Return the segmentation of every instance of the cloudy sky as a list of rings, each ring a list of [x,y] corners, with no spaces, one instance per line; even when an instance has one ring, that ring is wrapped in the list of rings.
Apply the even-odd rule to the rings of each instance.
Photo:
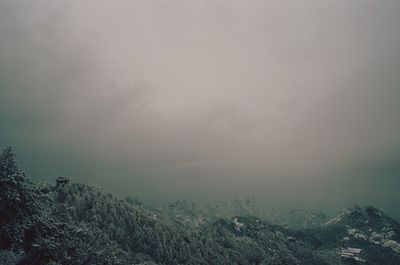
[[[0,146],[12,145],[17,151],[20,163],[28,174],[38,180],[50,180],[59,175],[70,176],[74,181],[97,183],[118,194],[163,199],[190,197],[256,196],[272,202],[343,207],[355,203],[376,205],[399,217],[400,154],[400,0],[256,1],[201,0],[67,1],[42,0],[26,1],[2,0],[0,4]]]

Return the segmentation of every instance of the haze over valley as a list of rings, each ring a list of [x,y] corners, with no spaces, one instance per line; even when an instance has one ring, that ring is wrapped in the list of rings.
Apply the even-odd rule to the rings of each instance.
[[[119,209],[112,217],[129,220],[130,214],[153,215],[160,210],[164,219],[153,223],[168,228],[170,236],[184,241],[184,234],[201,228],[192,225],[203,220],[201,238],[207,238],[207,249],[216,248],[212,225],[226,227],[229,244],[245,235],[234,228],[238,221],[257,230],[261,222],[269,222],[262,235],[245,234],[255,241],[234,251],[262,248],[267,237],[276,243],[272,248],[284,256],[281,245],[298,260],[304,261],[303,251],[321,251],[324,262],[340,264],[326,257],[324,250],[335,256],[341,243],[329,237],[329,245],[317,245],[335,232],[351,239],[342,228],[349,225],[369,239],[354,249],[368,246],[367,256],[353,254],[371,264],[377,264],[373,244],[387,248],[387,241],[399,242],[395,236],[376,240],[374,232],[384,233],[385,224],[397,233],[395,222],[400,219],[400,83],[400,2],[395,0],[331,1],[308,0],[302,1],[215,0],[195,1],[118,0],[58,1],[45,0],[23,1],[1,0],[0,5],[0,148],[16,154],[16,170],[2,172],[5,191],[17,182],[19,187],[25,186],[25,178],[17,177],[22,169],[32,182],[29,190],[18,190],[37,204],[17,206],[26,210],[1,221],[8,224],[20,219],[21,230],[4,230],[0,236],[12,234],[0,247],[11,251],[24,262],[67,262],[64,254],[37,260],[42,254],[16,242],[36,220],[45,220],[43,231],[63,219],[56,214],[59,204],[78,208],[68,213],[70,229],[82,221],[92,233],[108,234],[102,239],[116,242],[114,247],[130,253],[117,263],[150,261],[162,264],[190,264],[198,258],[207,264],[214,253],[208,252],[187,255],[178,247],[173,251],[160,246],[160,253],[150,252],[142,234],[130,234],[144,240],[139,247],[119,234],[130,227],[108,220],[116,226],[123,225],[122,231],[105,232],[103,224],[81,215],[89,204]],[[230,252],[229,247],[220,242],[222,262],[244,264],[250,259]],[[322,229],[315,233],[322,237],[312,238],[308,232],[289,232],[282,229]],[[273,265],[269,251],[263,249],[257,261]],[[326,223],[345,211],[344,221],[325,229]],[[69,180],[62,193],[56,183],[58,176]],[[303,243],[291,250],[289,236]],[[175,222],[189,226],[186,231],[175,230]],[[76,207],[76,197],[90,203]],[[271,235],[283,232],[285,238],[271,239]],[[377,222],[369,220],[380,213],[384,218]],[[320,256],[313,256],[309,264],[318,264]],[[189,249],[198,248],[198,240],[192,240]],[[1,203],[12,209],[9,196]],[[370,227],[360,226],[366,219],[374,224]],[[387,254],[385,262],[398,261]],[[58,192],[71,196],[63,201]],[[68,242],[76,243],[71,231]],[[107,209],[99,215],[107,219]],[[135,251],[146,255],[138,259]],[[43,190],[41,185],[51,185]],[[158,235],[158,228],[151,231]]]

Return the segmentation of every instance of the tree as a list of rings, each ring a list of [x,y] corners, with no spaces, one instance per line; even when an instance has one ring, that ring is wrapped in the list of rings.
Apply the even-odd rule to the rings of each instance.
[[[29,202],[31,198],[28,185],[29,181],[23,171],[18,168],[16,161],[16,156],[11,146],[4,149],[0,158],[0,224],[6,220],[15,217],[19,211],[23,210]]]
[[[14,175],[18,172],[18,168],[16,162],[16,156],[11,146],[9,146],[3,150],[0,160],[0,173],[2,178]]]

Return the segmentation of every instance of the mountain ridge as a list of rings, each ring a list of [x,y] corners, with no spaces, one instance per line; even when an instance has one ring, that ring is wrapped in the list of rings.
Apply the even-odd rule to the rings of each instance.
[[[286,225],[279,225],[254,215],[257,211],[252,201],[244,200],[245,208],[239,200],[232,202],[233,208],[218,212],[221,207],[211,208],[186,202],[176,203],[169,207],[154,207],[137,200],[121,199],[99,187],[93,185],[62,182],[55,185],[46,183],[42,184],[33,183],[16,165],[15,156],[11,149],[6,149],[0,159],[0,185],[2,192],[0,196],[0,264],[8,265],[41,264],[51,265],[60,264],[238,264],[308,264],[313,265],[368,264],[400,264],[400,252],[398,252],[400,230],[398,222],[372,206],[348,208],[331,220],[297,228]],[[308,216],[307,211],[296,211],[294,216]],[[198,224],[194,223],[200,215],[204,220]]]

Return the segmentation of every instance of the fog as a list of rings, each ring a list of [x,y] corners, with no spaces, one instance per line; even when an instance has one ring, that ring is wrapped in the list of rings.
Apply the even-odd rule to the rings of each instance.
[[[2,0],[0,4],[0,146],[12,145],[17,153],[20,165],[35,180],[52,180],[57,176],[69,176],[73,181],[95,183],[121,196],[131,195],[150,200],[168,200],[186,198],[197,200],[253,196],[270,205],[285,205],[289,207],[314,207],[335,209],[356,204],[373,204],[400,218],[400,194],[397,189],[400,185],[400,2],[367,0],[307,1],[190,1],[182,0],[160,1],[143,0],[129,1],[55,1],[51,0],[23,1]]]

